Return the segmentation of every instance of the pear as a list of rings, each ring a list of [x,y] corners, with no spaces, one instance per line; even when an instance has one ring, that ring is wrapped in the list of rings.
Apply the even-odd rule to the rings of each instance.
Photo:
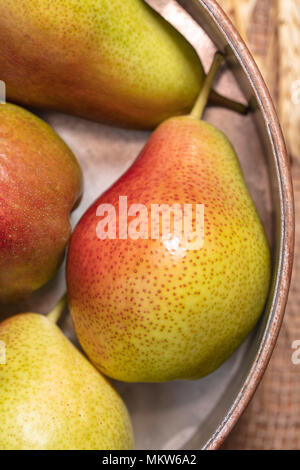
[[[26,0],[0,2],[0,79],[6,82],[8,100],[26,105],[56,110],[107,123],[136,128],[152,128],[169,116],[181,114],[190,110],[203,83],[204,75],[201,63],[195,51],[179,33],[142,0],[37,0],[33,3]],[[213,99],[215,103],[236,108],[235,104],[214,94]],[[237,105],[238,110],[246,109]]]
[[[71,232],[69,215],[81,192],[81,170],[77,161],[68,147],[47,124],[26,110],[11,104],[0,104],[0,302],[15,301],[29,294],[43,285],[53,276],[61,260]]]
[[[225,135],[212,125],[200,119],[212,82],[222,58],[218,53],[191,115],[168,119],[156,129],[132,167],[88,209],[78,224],[71,238],[67,263],[67,280],[70,309],[79,341],[90,359],[100,371],[113,378],[130,382],[160,382],[178,379],[197,379],[214,371],[234,352],[254,326],[263,310],[268,293],[270,277],[270,253],[264,230],[245,183],[235,151]],[[175,211],[173,217],[174,233],[164,228],[163,217],[158,221],[152,217],[154,204],[164,205],[161,210],[163,216],[174,204],[181,208],[185,205],[192,205],[192,225],[182,237],[176,229],[179,216]],[[160,237],[151,235],[158,229]]]
[[[58,315],[54,312],[48,317],[34,313],[24,313],[9,318],[0,324],[0,340],[5,348],[5,358],[0,365],[0,450],[88,450],[131,449],[133,444],[132,430],[126,407],[118,394],[108,382],[68,340],[54,322]]]

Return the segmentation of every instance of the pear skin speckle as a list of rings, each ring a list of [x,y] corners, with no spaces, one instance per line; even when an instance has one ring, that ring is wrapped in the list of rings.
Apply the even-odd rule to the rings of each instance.
[[[131,425],[126,408],[120,397],[109,383],[64,336],[58,327],[42,315],[28,313],[11,317],[0,324],[0,339],[6,345],[6,363],[0,365],[0,450],[123,450],[133,448],[133,439]]]
[[[0,104],[0,302],[19,300],[45,284],[55,273],[62,259],[65,248],[71,234],[71,228],[69,219],[70,213],[81,192],[81,169],[72,152],[53,130],[43,121],[24,109],[11,104]]]
[[[210,373],[223,363],[244,340],[262,313],[269,289],[270,273],[270,253],[264,230],[245,184],[237,157],[228,139],[210,124],[190,117],[180,117],[167,120],[153,133],[137,160],[124,176],[95,202],[81,219],[72,236],[68,255],[67,279],[70,308],[78,338],[89,358],[101,371],[111,377],[125,381],[158,382],[176,379],[194,379]],[[96,228],[100,218],[96,216],[97,207],[103,203],[110,203],[118,210],[119,195],[128,196],[128,207],[134,203],[145,204],[150,211],[150,204],[196,203],[205,205],[205,231],[203,248],[198,251],[186,251],[184,246],[170,251],[161,240],[118,240],[99,240],[96,235]]]
[[[177,31],[142,0],[36,0],[32,3],[27,0],[8,0],[0,3],[0,61],[1,79],[6,82],[8,98],[12,101],[28,105],[61,111],[91,119],[136,128],[152,128],[168,117],[188,112],[196,99],[204,79],[203,67],[195,51]]]

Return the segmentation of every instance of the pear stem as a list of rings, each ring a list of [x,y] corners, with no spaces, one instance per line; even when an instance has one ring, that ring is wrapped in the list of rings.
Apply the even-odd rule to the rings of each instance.
[[[205,79],[204,84],[199,95],[191,112],[189,115],[197,119],[201,119],[205,108],[206,107],[211,90],[215,77],[224,58],[223,54],[219,52],[216,52],[210,69]]]
[[[67,294],[65,294],[58,302],[53,309],[49,312],[47,316],[48,320],[54,323],[57,323],[67,304]]]
[[[216,106],[228,109],[242,115],[247,115],[251,108],[249,104],[247,105],[237,101],[235,101],[218,93],[213,90],[211,90],[211,92],[209,100],[209,105],[214,106]]]

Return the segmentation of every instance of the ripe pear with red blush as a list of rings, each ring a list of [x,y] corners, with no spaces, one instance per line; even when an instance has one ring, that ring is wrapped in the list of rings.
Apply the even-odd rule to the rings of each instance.
[[[48,125],[28,111],[11,104],[0,104],[0,302],[16,301],[30,294],[50,280],[58,268],[71,233],[71,228],[69,219],[70,213],[81,192],[81,170],[77,161],[70,149]]]
[[[37,0],[33,2],[26,0],[0,0],[0,79],[6,83],[8,97],[10,101],[33,107],[50,109],[120,126],[139,128],[153,128],[169,116],[181,114],[190,110],[204,81],[204,70],[196,52],[183,36],[142,0]],[[245,107],[213,93],[211,97],[212,102],[244,112]]]
[[[212,125],[200,119],[215,75],[223,57],[217,54],[198,100],[191,115],[168,119],[156,129],[132,167],[85,212],[72,237],[68,254],[67,279],[70,308],[79,341],[92,362],[104,373],[113,378],[130,382],[160,382],[178,379],[197,379],[214,371],[234,352],[254,326],[263,310],[268,293],[270,278],[270,253],[264,230],[245,183],[235,151],[225,135]],[[145,206],[151,217],[151,234],[153,227],[152,218],[153,204],[164,204],[162,214],[172,205],[198,204],[203,212],[204,232],[196,232],[199,243],[197,248],[191,243],[193,230],[180,237],[176,235],[164,238],[162,218],[159,224],[160,238],[152,239],[141,218]],[[126,196],[129,215],[124,237],[124,214],[119,210],[124,201],[120,196]],[[110,207],[116,208],[116,239],[114,239],[114,220]],[[107,235],[100,230],[106,217]],[[177,214],[173,219],[174,228]]]

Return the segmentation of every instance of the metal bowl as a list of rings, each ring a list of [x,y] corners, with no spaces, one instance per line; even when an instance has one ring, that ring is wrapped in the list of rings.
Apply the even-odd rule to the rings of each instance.
[[[217,84],[218,90],[231,97],[252,102],[256,110],[247,117],[240,116],[229,111],[209,108],[204,117],[225,132],[237,150],[248,186],[264,224],[270,242],[273,259],[273,273],[272,286],[266,308],[256,329],[234,355],[217,371],[204,379],[192,382],[175,382],[164,384],[134,384],[114,383],[128,405],[133,420],[137,448],[148,449],[217,449],[236,423],[247,405],[260,381],[273,350],[282,320],[287,299],[292,266],[294,221],[292,188],[289,164],[277,117],[271,99],[260,74],[244,43],[224,13],[214,0],[180,0],[181,6],[173,0],[147,0],[150,4],[182,32],[197,50],[205,67],[209,66],[216,48],[226,51],[228,57],[227,64]],[[85,193],[81,204],[73,215],[73,225],[95,198],[112,184],[131,164],[149,136],[147,132],[139,132],[116,129],[77,118],[55,113],[45,112],[40,115],[51,124],[69,145],[77,156],[83,168],[85,181]],[[33,311],[45,313],[53,306],[65,289],[64,270],[64,265],[53,281],[38,292],[26,303],[12,306],[2,313],[1,317],[22,311]],[[77,342],[69,315],[61,325],[68,337]]]

